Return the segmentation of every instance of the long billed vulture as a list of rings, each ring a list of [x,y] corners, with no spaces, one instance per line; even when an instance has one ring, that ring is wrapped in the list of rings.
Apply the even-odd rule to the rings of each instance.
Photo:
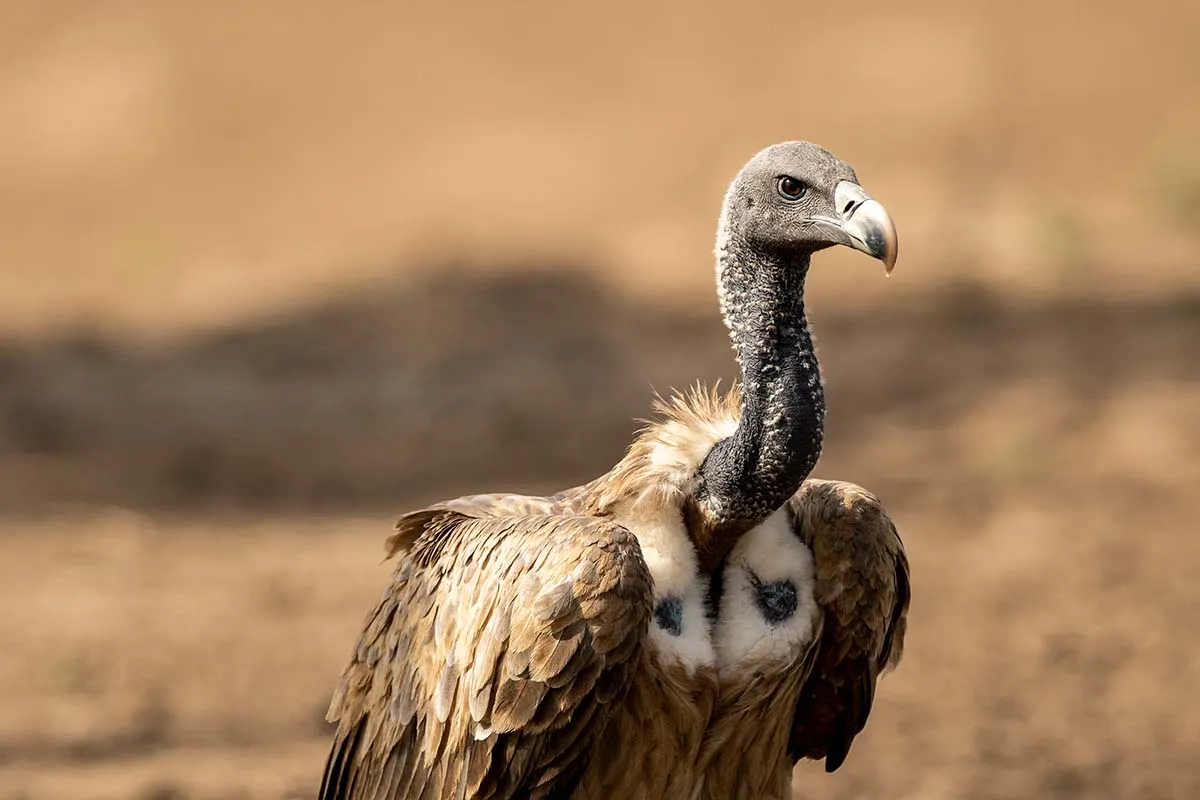
[[[806,480],[821,451],[825,406],[822,380],[805,313],[804,286],[813,252],[843,244],[881,259],[890,273],[898,246],[888,212],[862,189],[851,167],[815,145],[789,141],[761,151],[740,171],[725,196],[717,233],[716,272],[720,308],[740,366],[740,383],[726,395],[698,390],[658,402],[659,417],[639,433],[618,465],[597,480],[550,497],[477,494],[403,515],[387,545],[397,565],[344,670],[327,717],[338,725],[320,789],[321,800],[484,798],[752,798],[780,796],[795,759],[824,757],[829,770],[838,767],[870,711],[877,676],[900,656],[909,594],[907,565],[899,537],[876,499],[857,486]]]

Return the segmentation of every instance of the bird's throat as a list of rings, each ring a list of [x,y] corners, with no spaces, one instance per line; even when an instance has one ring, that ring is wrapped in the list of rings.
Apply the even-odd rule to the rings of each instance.
[[[713,542],[699,543],[704,560],[719,559],[739,536],[767,518],[792,496],[814,467],[821,452],[825,406],[820,372],[804,308],[804,287],[810,257],[808,253],[783,256],[764,254],[726,242],[718,253],[718,278],[723,316],[730,330],[741,373],[742,393],[740,422],[734,435],[715,444],[701,466],[696,501],[702,505]]]

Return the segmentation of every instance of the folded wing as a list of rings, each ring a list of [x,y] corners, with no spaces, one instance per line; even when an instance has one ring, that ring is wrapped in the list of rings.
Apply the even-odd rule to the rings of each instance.
[[[591,517],[538,514],[540,500],[529,507],[534,515],[491,516],[526,509],[522,503],[473,499],[454,508],[448,503],[402,517],[388,545],[400,561],[391,581],[367,622],[330,706],[329,720],[339,723],[319,794],[321,800],[425,798],[547,798],[568,796],[586,768],[594,739],[628,687],[632,665],[645,637],[652,606],[651,579],[634,536],[611,522]]]
[[[823,628],[812,672],[803,685],[795,712],[789,749],[792,760],[825,758],[826,772],[834,772],[844,761],[855,737],[865,725],[872,706],[877,678],[901,658],[910,594],[909,569],[902,542],[890,518],[876,497],[855,484],[809,479],[789,503],[796,532],[812,551],[815,569],[815,598],[823,613]]]

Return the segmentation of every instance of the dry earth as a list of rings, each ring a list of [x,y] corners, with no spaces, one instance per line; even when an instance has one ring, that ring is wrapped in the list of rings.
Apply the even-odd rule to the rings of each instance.
[[[364,614],[383,583],[382,542],[394,513],[435,497],[494,488],[538,491],[584,480],[612,464],[656,388],[731,376],[730,353],[709,299],[711,222],[723,182],[757,145],[787,137],[814,138],[845,154],[899,220],[905,249],[893,280],[854,254],[828,254],[814,277],[811,304],[828,378],[831,428],[819,472],[874,488],[896,515],[912,559],[914,598],[906,662],[883,682],[870,725],[839,774],[799,768],[797,795],[816,798],[1180,798],[1200,796],[1200,646],[1192,632],[1200,613],[1200,279],[1196,270],[1200,234],[1200,7],[1191,2],[975,5],[933,0],[841,6],[611,3],[587,12],[561,5],[306,4],[264,0],[218,15],[197,2],[6,2],[0,3],[0,608],[0,800],[274,800],[312,797],[329,741],[323,706]]]

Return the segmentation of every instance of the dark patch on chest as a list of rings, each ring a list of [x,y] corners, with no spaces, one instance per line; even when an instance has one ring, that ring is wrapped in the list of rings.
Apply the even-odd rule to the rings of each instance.
[[[757,575],[750,573],[750,581],[755,594],[756,605],[766,622],[772,625],[777,625],[791,618],[796,612],[798,605],[798,595],[796,585],[788,579],[771,582],[762,582]]]
[[[726,564],[723,560],[714,571],[709,582],[709,589],[705,596],[705,605],[706,617],[710,623],[715,623],[719,615],[720,604],[724,593],[724,583]]]
[[[672,636],[678,636],[682,635],[683,617],[683,604],[681,598],[674,596],[667,596],[660,599],[657,603],[654,610],[654,618],[657,625]]]

